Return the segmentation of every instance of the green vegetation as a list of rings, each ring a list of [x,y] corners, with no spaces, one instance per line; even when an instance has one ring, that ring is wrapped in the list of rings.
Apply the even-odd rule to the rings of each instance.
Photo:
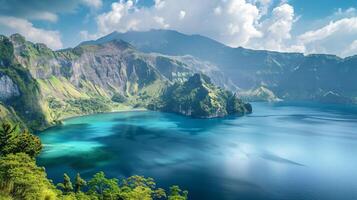
[[[2,35],[0,35],[0,66],[9,66],[13,61],[14,56],[13,55],[13,46],[10,40],[6,37]]]
[[[113,101],[119,103],[126,103],[127,101],[127,97],[126,97],[123,95],[119,93],[115,93],[111,99]]]
[[[74,179],[74,183],[72,183],[70,176],[65,173],[63,177],[63,182],[58,184],[57,187],[47,177],[45,169],[36,165],[35,157],[39,154],[42,147],[41,143],[38,137],[33,135],[26,129],[22,130],[18,125],[15,126],[7,122],[1,124],[0,133],[0,199],[17,200],[17,199],[26,200],[64,200],[151,200],[155,199],[180,200],[187,200],[188,191],[183,191],[177,186],[171,186],[168,195],[163,188],[157,188],[153,179],[135,175],[126,179],[119,180],[114,178],[107,178],[104,172],[97,172],[87,183],[78,173]]]
[[[228,115],[235,114],[242,115],[246,113],[251,113],[252,111],[251,105],[237,98],[237,96],[230,92],[222,89],[213,85],[207,76],[200,74],[195,74],[186,81],[182,83],[178,82],[167,88],[161,97],[152,102],[149,106],[150,109],[177,113],[194,117],[204,118],[217,117],[222,117]]]
[[[245,113],[241,106],[242,102],[238,102],[230,107],[237,111],[226,110],[226,99],[233,96],[216,87],[204,77],[204,82],[191,85],[191,81],[185,84],[182,83],[193,73],[192,69],[176,59],[163,56],[140,53],[129,44],[123,41],[114,41],[98,45],[81,45],[77,47],[58,51],[53,51],[43,44],[35,44],[28,41],[18,33],[8,37],[0,35],[0,76],[4,75],[11,80],[18,90],[16,94],[0,102],[0,119],[7,119],[13,122],[23,122],[22,127],[26,127],[32,130],[42,130],[50,126],[60,124],[63,119],[70,117],[96,113],[124,110],[135,108],[148,108],[179,113],[196,117],[218,117],[230,114]],[[171,86],[175,81],[180,83]],[[172,109],[171,105],[179,106]]]
[[[106,99],[94,98],[90,98],[92,99],[80,99],[68,100],[66,101],[73,109],[78,111],[78,113],[87,114],[102,112],[108,112],[112,109],[108,106],[108,102],[106,102]]]
[[[0,154],[1,156],[11,154],[21,153],[25,153],[26,154],[32,158],[36,157],[40,152],[42,148],[42,145],[40,140],[37,136],[30,134],[28,130],[21,131],[19,130],[19,126],[13,126],[9,123],[3,123],[0,130]]]

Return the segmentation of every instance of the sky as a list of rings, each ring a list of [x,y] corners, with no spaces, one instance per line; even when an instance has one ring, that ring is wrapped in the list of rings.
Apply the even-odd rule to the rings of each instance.
[[[357,0],[63,0],[59,1],[47,0],[0,0],[0,34],[8,35],[19,33],[25,36],[29,41],[43,43],[55,50],[65,48],[74,47],[82,41],[96,39],[114,31],[124,32],[129,31],[144,31],[152,29],[166,29],[175,30],[187,34],[198,34],[209,37],[232,47],[242,47],[254,49],[261,49],[286,52],[301,52],[307,54],[316,53],[333,54],[343,57],[357,55]]]

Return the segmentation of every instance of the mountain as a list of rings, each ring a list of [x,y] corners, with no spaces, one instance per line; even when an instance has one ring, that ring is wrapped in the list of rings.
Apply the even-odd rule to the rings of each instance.
[[[1,36],[0,41],[0,104],[0,116],[11,116],[11,119],[21,121],[31,129],[42,129],[59,122],[64,118],[86,114],[147,107],[153,100],[158,98],[162,95],[165,88],[177,82],[183,82],[196,73],[205,73],[213,76],[212,82],[228,88],[236,87],[218,71],[216,66],[191,56],[168,56],[156,53],[151,54],[140,52],[130,44],[122,40],[111,40],[107,42],[98,44],[82,44],[74,48],[57,51],[53,51],[43,44],[35,44],[28,41],[22,36],[17,33],[9,37]]]
[[[175,31],[165,30],[150,30],[152,31],[138,32],[133,31],[124,33],[114,32],[97,40],[85,42],[85,44],[98,44],[116,39],[122,39],[130,43],[140,50],[148,53],[155,52],[175,56],[189,55],[208,62],[216,66],[223,75],[232,81],[233,84],[237,86],[242,94],[246,94],[250,91],[256,90],[262,87],[272,92],[277,99],[290,100],[306,100],[335,102],[334,98],[330,98],[332,93],[340,97],[336,103],[357,102],[357,85],[352,81],[357,74],[357,58],[356,56],[343,59],[333,55],[317,54],[306,56],[300,53],[284,53],[261,50],[253,50],[242,48],[232,48],[224,45],[216,41],[200,35],[187,35]]]
[[[195,74],[186,81],[184,82],[178,82],[167,88],[165,90],[158,100],[148,106],[152,109],[168,112],[172,112],[190,116],[202,118],[223,117],[229,115],[240,115],[252,113],[252,108],[249,103],[245,103],[236,97],[233,93],[215,86],[210,80],[210,78],[202,74]]]

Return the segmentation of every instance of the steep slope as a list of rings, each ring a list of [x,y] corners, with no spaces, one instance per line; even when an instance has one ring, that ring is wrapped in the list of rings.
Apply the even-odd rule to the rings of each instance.
[[[241,48],[232,48],[206,37],[198,35],[186,35],[176,31],[166,30],[149,30],[151,31],[141,32],[132,31],[124,33],[114,32],[97,40],[93,41],[84,42],[84,44],[98,44],[116,39],[122,39],[130,43],[141,51],[148,52],[155,52],[170,55],[179,56],[190,55],[217,65],[223,73],[231,79],[239,88],[248,89],[259,86],[263,84],[276,84],[281,78],[279,74],[292,70],[305,55],[298,53],[283,53],[259,50],[252,50]]]
[[[173,83],[186,81],[191,75],[197,72],[203,72],[217,76],[216,81],[226,87],[234,88],[234,84],[229,84],[219,72],[216,67],[191,56],[179,57],[167,56],[159,54],[149,54],[140,52],[128,43],[121,40],[114,40],[99,44],[83,44],[71,49],[53,51],[42,44],[34,44],[28,41],[22,36],[17,33],[8,38],[3,35],[0,47],[4,49],[1,61],[0,76],[0,92],[1,96],[0,100],[8,111],[14,109],[22,121],[26,122],[29,127],[35,129],[41,129],[53,124],[60,123],[61,119],[74,116],[93,113],[136,108],[144,108],[154,99],[158,98],[167,86]]]
[[[176,56],[190,55],[209,62],[217,67],[221,73],[232,81],[234,85],[239,87],[242,94],[263,87],[274,93],[272,94],[280,99],[291,100],[307,100],[335,102],[357,102],[357,85],[352,81],[357,75],[357,57],[351,57],[343,59],[336,56],[322,54],[305,56],[299,53],[284,53],[260,50],[253,50],[242,48],[231,48],[209,38],[197,35],[186,35],[175,31],[165,30],[152,30],[144,32],[131,32],[121,33],[115,32],[97,40],[85,42],[91,44],[97,44],[114,39],[123,39],[134,45],[137,48],[145,52],[156,52]]]
[[[41,101],[39,85],[31,75],[29,71],[16,62],[14,55],[14,49],[10,40],[4,36],[0,36],[0,102],[3,102],[2,107],[2,116],[10,116],[10,119],[20,122],[26,122],[31,127],[46,127],[48,124],[43,113],[43,109]],[[16,110],[16,113],[13,111]]]
[[[208,76],[200,74],[195,74],[185,82],[178,82],[167,88],[159,99],[155,100],[148,107],[154,110],[159,110],[167,112],[172,112],[194,117],[202,118],[223,117],[229,115],[242,115],[253,112],[250,103],[245,103],[236,97],[233,93],[215,86],[211,82]]]

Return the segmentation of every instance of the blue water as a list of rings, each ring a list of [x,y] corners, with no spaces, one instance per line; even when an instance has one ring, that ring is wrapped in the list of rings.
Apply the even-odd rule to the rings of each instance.
[[[105,171],[108,176],[120,178],[136,174],[155,178],[159,186],[167,189],[169,185],[177,184],[188,190],[190,199],[199,200],[271,199],[312,200],[344,200],[357,199],[357,107],[308,104],[280,104],[253,103],[254,113],[250,116],[219,119],[193,119],[172,114],[146,111],[102,114],[69,119],[61,126],[49,129],[40,134],[45,147],[38,161],[40,165],[45,166],[49,177],[56,182],[60,181],[64,171],[72,175],[78,172],[88,179],[97,171]]]

